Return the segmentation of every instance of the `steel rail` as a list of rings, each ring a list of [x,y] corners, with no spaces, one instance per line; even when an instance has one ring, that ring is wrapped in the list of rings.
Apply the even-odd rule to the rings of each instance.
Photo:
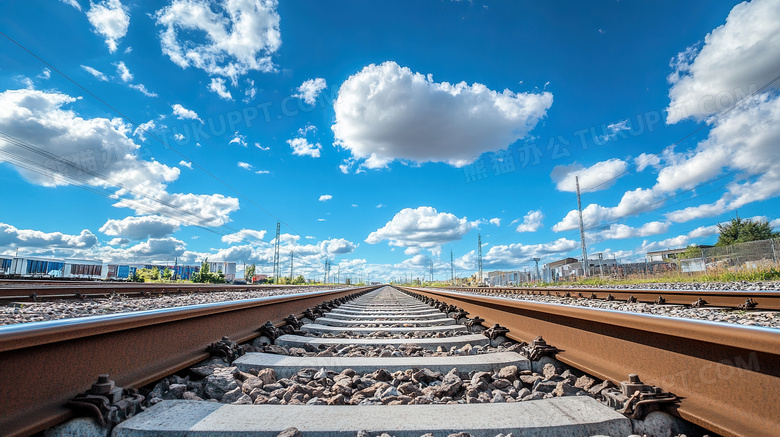
[[[606,300],[610,295],[616,300],[626,301],[632,296],[639,302],[654,303],[659,296],[664,298],[666,304],[691,305],[700,298],[706,301],[708,307],[717,307],[736,308],[750,298],[757,304],[756,310],[780,310],[780,291],[744,290],[671,290],[649,289],[616,289],[594,288],[557,287],[456,287],[449,290],[485,293],[502,293],[532,295],[545,295],[565,297],[567,293],[573,298],[587,299],[592,298]],[[448,288],[440,288],[444,291]]]
[[[204,292],[288,290],[298,288],[303,286],[265,285],[198,284],[192,283],[102,283],[80,284],[58,283],[54,284],[19,285],[0,287],[0,301],[33,301],[39,299],[77,298],[96,298],[105,297],[113,293],[121,295],[134,296],[146,294],[151,295],[160,295],[174,293],[185,293]]]
[[[13,325],[0,327],[0,385],[3,391],[0,401],[0,433],[5,436],[28,436],[73,417],[73,412],[64,405],[72,397],[88,389],[100,374],[108,374],[120,387],[137,388],[192,365],[208,357],[205,348],[225,336],[236,342],[248,341],[258,335],[257,330],[268,320],[279,326],[288,314],[298,314],[322,302],[377,288],[364,287],[269,297],[139,312]]]
[[[726,436],[764,436],[780,430],[780,330],[750,327],[684,319],[483,296],[430,289],[404,288],[409,291],[457,306],[486,320],[483,324],[489,326],[497,322],[510,330],[508,337],[518,341],[531,342],[536,336],[543,336],[547,343],[562,350],[556,356],[560,361],[598,377],[617,383],[628,379],[628,373],[637,373],[645,383],[657,386],[678,396],[681,401],[670,412],[710,430]]]

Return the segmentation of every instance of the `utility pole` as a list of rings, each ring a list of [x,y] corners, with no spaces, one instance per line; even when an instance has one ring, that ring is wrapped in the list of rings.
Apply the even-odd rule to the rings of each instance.
[[[478,283],[482,285],[483,279],[483,272],[482,253],[481,234],[478,234]]]
[[[433,262],[434,261],[430,260],[430,272],[431,282],[433,282]]]
[[[585,235],[582,212],[581,202],[580,187],[579,183],[578,176],[575,176],[576,187],[577,201],[578,210],[579,218],[579,224],[581,239],[583,265],[583,276],[588,277],[589,275],[589,270],[587,254],[586,247]]]
[[[280,275],[281,271],[280,266],[280,257],[279,253],[280,247],[280,224],[281,223],[277,222],[276,227],[276,233],[274,247],[274,270],[273,275],[275,284],[279,284]]]
[[[337,283],[340,284],[340,265],[339,263],[337,270]]]
[[[598,253],[600,275],[601,278],[603,278],[603,267],[602,263],[603,253]]]
[[[541,259],[537,257],[532,259],[535,261],[536,275],[537,281],[540,281],[541,277],[540,276],[538,265],[538,263],[540,260]]]
[[[290,253],[290,284],[292,284],[293,280],[293,267],[294,253],[292,250]]]
[[[454,268],[453,253],[451,249],[451,282],[450,280],[451,285],[454,285]]]

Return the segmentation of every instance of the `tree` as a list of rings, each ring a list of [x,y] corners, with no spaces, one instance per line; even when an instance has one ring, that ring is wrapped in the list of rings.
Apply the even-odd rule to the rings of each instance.
[[[172,274],[171,270],[167,267],[166,267],[162,275],[163,279],[168,280],[170,279]]]
[[[696,245],[689,245],[684,252],[680,253],[677,257],[679,259],[685,259],[702,258],[702,251],[700,247]]]
[[[306,282],[306,281],[303,275],[298,275],[300,276],[296,277],[293,283],[296,284],[305,284]]]
[[[244,276],[246,281],[251,282],[253,282],[253,278],[255,274],[256,267],[254,263],[250,266],[246,266],[245,268],[245,272]]]
[[[140,276],[139,275],[137,268],[136,270],[133,270],[133,272],[131,276],[130,277],[130,281],[133,282],[144,282],[143,278]]]
[[[151,279],[154,280],[159,280],[160,276],[160,272],[159,268],[155,266],[151,271]]]
[[[742,219],[738,216],[732,219],[730,223],[724,224],[718,224],[719,234],[718,240],[715,246],[726,246],[738,243],[775,238],[780,237],[780,232],[772,232],[772,228],[767,221],[753,221],[749,219]]]

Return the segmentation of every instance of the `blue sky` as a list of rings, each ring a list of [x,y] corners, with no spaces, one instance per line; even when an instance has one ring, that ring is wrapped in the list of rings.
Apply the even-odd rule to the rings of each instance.
[[[779,227],[780,161],[780,109],[775,78],[780,72],[780,2],[768,0],[676,2],[518,2],[466,1],[362,2],[229,0],[225,1],[30,0],[0,3],[0,116],[0,253],[101,259],[107,262],[199,261],[205,258],[257,263],[261,272],[270,272],[276,221],[282,221],[282,259],[294,252],[297,273],[320,276],[326,257],[346,274],[388,280],[406,273],[421,277],[433,260],[436,278],[448,278],[451,250],[459,277],[475,272],[477,235],[482,235],[485,270],[529,268],[535,255],[545,262],[580,254],[573,177],[580,179],[589,253],[603,252],[624,261],[644,259],[647,250],[715,243],[716,225],[734,216],[759,217]]]

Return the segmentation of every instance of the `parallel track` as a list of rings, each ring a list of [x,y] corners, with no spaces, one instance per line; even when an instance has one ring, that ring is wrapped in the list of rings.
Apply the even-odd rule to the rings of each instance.
[[[764,435],[780,428],[780,404],[777,400],[780,392],[780,329],[755,328],[693,320],[524,301],[429,289],[405,288],[405,290],[454,305],[485,319],[484,325],[500,324],[510,329],[508,337],[518,341],[531,342],[536,336],[543,336],[547,343],[562,350],[555,358],[567,364],[601,378],[613,381],[625,381],[629,373],[637,373],[645,383],[658,386],[682,399],[675,413],[685,419],[721,434],[731,436]]]
[[[637,373],[645,383],[656,385],[679,396],[680,401],[675,414],[723,435],[763,435],[780,428],[780,404],[776,401],[780,387],[780,334],[777,330],[745,327],[576,307],[520,301],[437,290],[406,288],[408,292],[445,302],[484,318],[486,327],[497,323],[510,329],[508,338],[528,342],[541,335],[548,343],[561,349],[556,359],[595,376],[617,382],[626,380],[629,373]],[[138,313],[133,313],[0,327],[0,387],[9,388],[0,400],[0,429],[6,435],[27,436],[72,417],[74,413],[63,406],[66,400],[90,387],[97,374],[107,373],[121,386],[129,388],[142,386],[206,358],[205,346],[226,335],[235,341],[247,341],[258,335],[257,329],[267,320],[279,326],[286,315],[297,314],[320,303],[378,287],[336,290]]]
[[[626,301],[633,297],[637,302],[654,303],[660,296],[666,304],[683,305],[692,305],[700,298],[707,302],[704,306],[713,307],[736,308],[745,303],[747,299],[751,299],[757,304],[756,309],[765,310],[780,311],[780,291],[744,290],[737,291],[725,290],[694,290],[620,289],[560,287],[455,287],[448,290],[474,292],[485,294],[512,294],[565,297],[589,299]]]
[[[234,291],[275,290],[287,290],[302,287],[294,285],[242,285],[220,284],[176,283],[132,283],[118,282],[114,283],[86,282],[52,282],[30,284],[22,283],[7,285],[0,287],[0,302],[18,301],[25,302],[38,300],[104,298],[113,294],[134,297],[152,296],[168,294]]]
[[[143,312],[33,323],[0,327],[0,386],[5,391],[0,400],[0,429],[5,436],[28,436],[73,417],[74,413],[64,406],[67,400],[89,388],[99,374],[108,374],[121,387],[140,387],[207,358],[206,346],[227,336],[234,341],[243,342],[258,336],[257,329],[267,321],[280,325],[288,314],[301,314],[305,309],[324,302],[372,289],[367,287],[308,293]]]

